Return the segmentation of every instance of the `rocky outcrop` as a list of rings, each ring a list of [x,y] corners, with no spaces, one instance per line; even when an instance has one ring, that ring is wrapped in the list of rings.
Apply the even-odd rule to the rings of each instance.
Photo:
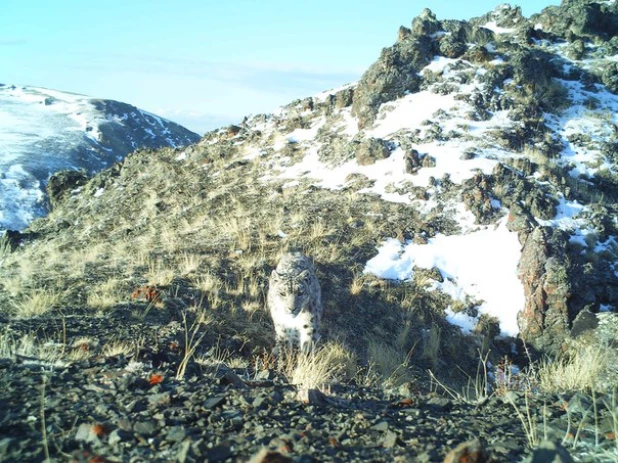
[[[560,6],[551,6],[544,9],[541,13],[530,18],[530,22],[541,24],[543,30],[562,37],[574,39],[583,36],[594,36],[610,38],[618,33],[618,5],[614,3],[591,0],[564,0]]]
[[[56,208],[58,204],[62,202],[71,191],[86,184],[89,178],[88,174],[82,170],[64,170],[56,173],[51,176],[46,186],[46,191],[51,208],[52,209]]]
[[[436,167],[436,162],[435,158],[431,156],[426,153],[420,154],[416,149],[405,150],[404,157],[405,171],[410,174],[414,174],[418,172],[421,168],[428,167]]]
[[[390,153],[389,143],[382,139],[369,137],[367,138],[363,136],[356,136],[350,143],[348,149],[354,154],[357,161],[360,165],[368,165],[373,164],[377,161],[389,157]]]
[[[490,194],[490,179],[482,173],[478,173],[473,178],[466,181],[462,184],[462,200],[466,206],[474,215],[478,224],[489,224],[497,215],[498,210],[493,207]]]
[[[492,173],[492,189],[497,199],[501,200],[506,207],[513,208],[523,207],[530,215],[545,220],[550,220],[555,216],[556,210],[556,200],[536,182],[530,180],[515,170],[501,163],[496,165]]]
[[[430,62],[436,50],[434,40],[426,34],[439,29],[439,24],[432,13],[427,9],[413,21],[413,26],[410,33],[400,31],[398,43],[389,48],[384,48],[378,60],[363,74],[354,93],[352,112],[358,119],[359,129],[369,127],[373,122],[381,104],[399,98],[409,92],[419,91],[421,78],[417,75],[419,71]]]
[[[572,291],[566,247],[568,242],[568,235],[564,231],[547,227],[537,227],[529,235],[523,247],[520,261],[518,267],[519,277],[523,284],[525,297],[525,306],[518,316],[518,323],[521,338],[541,350],[553,350],[567,336],[570,328],[569,298],[571,297]]]

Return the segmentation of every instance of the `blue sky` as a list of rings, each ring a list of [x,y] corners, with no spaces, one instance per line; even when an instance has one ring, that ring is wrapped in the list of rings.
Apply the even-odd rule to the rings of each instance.
[[[34,85],[124,101],[177,121],[198,132],[241,119],[243,115],[271,111],[281,104],[356,80],[378,56],[381,49],[394,43],[399,25],[407,25],[424,8],[429,7],[441,19],[466,19],[484,14],[504,2],[488,0],[469,2],[458,0],[383,0],[379,1],[339,0],[292,1],[288,0],[107,0],[103,2],[68,0],[0,0],[0,83]],[[518,1],[526,17],[549,5],[560,4],[559,0]]]

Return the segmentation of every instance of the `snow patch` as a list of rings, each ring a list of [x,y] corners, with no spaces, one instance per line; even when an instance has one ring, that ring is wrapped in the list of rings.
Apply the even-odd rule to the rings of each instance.
[[[507,34],[514,33],[516,29],[512,28],[507,28],[501,27],[497,25],[496,21],[490,21],[485,24],[481,27],[488,29],[492,31],[496,34]]]
[[[364,271],[386,279],[405,280],[412,278],[415,267],[429,269],[437,267],[445,279],[444,283],[434,283],[434,289],[441,289],[455,299],[465,302],[468,297],[479,302],[478,309],[480,313],[497,317],[503,335],[515,336],[519,331],[517,324],[517,315],[524,306],[525,300],[523,286],[518,277],[517,267],[520,257],[520,245],[516,234],[507,230],[505,217],[495,228],[489,227],[464,235],[454,235],[448,236],[440,234],[428,240],[428,244],[417,244],[410,242],[403,244],[391,238],[378,248],[378,254],[367,262]]]

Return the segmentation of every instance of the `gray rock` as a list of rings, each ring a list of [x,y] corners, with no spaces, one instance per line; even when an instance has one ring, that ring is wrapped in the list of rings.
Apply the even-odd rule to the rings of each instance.
[[[372,426],[371,427],[370,429],[374,431],[384,432],[388,431],[389,427],[389,425],[387,421],[381,421],[376,424]]]
[[[180,442],[184,440],[186,436],[186,432],[184,428],[180,426],[175,426],[168,430],[166,438],[169,441],[176,442]]]
[[[148,421],[143,421],[137,422],[133,425],[133,429],[135,433],[143,436],[148,437],[152,436],[156,434],[158,430],[158,426],[156,422],[150,420]]]
[[[134,433],[120,429],[115,429],[109,434],[108,439],[108,445],[114,446],[121,442],[126,441],[132,440],[134,437]]]
[[[387,431],[382,440],[382,446],[385,448],[393,448],[398,442],[398,434],[392,431]]]
[[[233,455],[231,448],[229,444],[223,444],[215,446],[211,449],[206,452],[206,457],[207,461],[212,462],[218,462],[226,460]]]
[[[158,407],[163,407],[169,405],[171,401],[171,396],[170,392],[160,392],[162,393],[150,394],[148,396],[148,400],[151,406]]]
[[[354,154],[358,163],[361,165],[369,165],[374,163],[379,160],[387,158],[390,154],[389,143],[384,140],[377,138],[366,137],[362,136],[356,136],[350,143],[349,148]]]
[[[559,444],[548,441],[543,441],[533,452],[532,456],[528,463],[573,463],[573,460],[566,449],[565,449]]]
[[[441,30],[441,24],[437,19],[434,13],[428,8],[424,8],[421,12],[419,16],[415,17],[412,22],[411,31],[412,35],[419,36],[425,36],[433,34]]]
[[[203,406],[208,409],[212,409],[217,407],[223,404],[226,400],[225,396],[216,396],[205,400]]]
[[[81,423],[77,429],[75,436],[75,440],[85,442],[91,444],[100,444],[101,442],[99,438],[94,431],[94,425],[87,423]]]

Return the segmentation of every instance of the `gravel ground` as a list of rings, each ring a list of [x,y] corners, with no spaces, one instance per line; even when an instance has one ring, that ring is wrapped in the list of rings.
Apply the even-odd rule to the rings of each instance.
[[[246,461],[263,447],[276,450],[296,461],[393,461],[442,462],[449,450],[464,442],[481,437],[494,461],[519,461],[528,454],[526,433],[510,401],[525,409],[524,396],[518,393],[500,397],[496,395],[481,404],[471,404],[417,388],[390,394],[381,389],[347,385],[333,385],[322,391],[300,391],[273,371],[211,366],[190,362],[183,380],[174,378],[182,351],[177,342],[182,338],[173,327],[153,326],[138,322],[119,323],[115,318],[84,317],[68,317],[62,331],[75,356],[75,350],[92,350],[88,358],[51,364],[30,356],[12,355],[0,360],[0,461],[45,461],[47,451],[52,461],[102,462],[175,461],[182,462],[205,461]],[[113,356],[95,352],[109,334],[126,339],[157,331],[138,351]],[[537,397],[528,404],[534,416],[544,413],[548,422],[568,425],[560,398]],[[37,332],[44,340],[59,327],[52,319],[13,324],[5,331],[15,340],[24,332]],[[572,417],[590,407],[582,399],[569,401]],[[54,342],[48,341],[48,349],[54,349]]]

